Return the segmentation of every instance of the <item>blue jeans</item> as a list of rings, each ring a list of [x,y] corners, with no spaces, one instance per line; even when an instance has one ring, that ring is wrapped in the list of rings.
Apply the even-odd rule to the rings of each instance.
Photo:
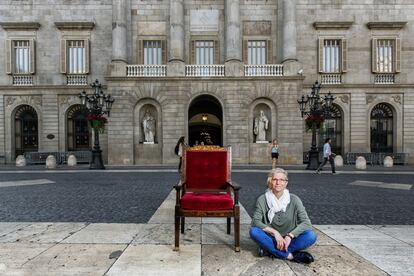
[[[288,257],[289,253],[293,253],[307,248],[314,244],[317,238],[316,234],[311,230],[307,230],[305,231],[297,237],[292,240],[288,248],[288,251],[282,251],[276,248],[276,242],[275,237],[265,232],[261,228],[255,227],[251,227],[250,232],[250,236],[259,246],[273,255],[280,258],[285,259]]]

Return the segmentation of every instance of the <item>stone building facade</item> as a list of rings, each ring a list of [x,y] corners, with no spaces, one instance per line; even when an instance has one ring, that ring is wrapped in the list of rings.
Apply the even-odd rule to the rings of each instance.
[[[377,4],[373,1],[297,0],[211,0],[207,1],[185,0],[95,0],[67,1],[1,0],[0,6],[0,162],[12,162],[18,154],[30,151],[47,152],[85,150],[92,144],[92,133],[83,115],[78,96],[81,91],[91,92],[90,83],[97,79],[102,83],[106,94],[111,94],[115,99],[105,131],[99,138],[107,164],[170,164],[178,162],[173,150],[179,137],[184,135],[189,143],[232,145],[233,163],[269,163],[268,143],[257,141],[253,123],[262,110],[267,119],[266,140],[278,139],[280,148],[280,162],[284,164],[302,164],[304,153],[309,149],[311,137],[302,118],[297,101],[303,95],[308,95],[315,80],[322,83],[321,94],[331,92],[335,97],[332,115],[321,130],[319,141],[327,136],[334,137],[334,149],[343,155],[351,153],[385,152],[389,154],[405,153],[410,163],[414,162],[414,84],[410,77],[414,75],[413,56],[414,46],[414,0],[394,1],[390,4]],[[154,142],[146,142],[142,122],[147,111],[155,119]]]

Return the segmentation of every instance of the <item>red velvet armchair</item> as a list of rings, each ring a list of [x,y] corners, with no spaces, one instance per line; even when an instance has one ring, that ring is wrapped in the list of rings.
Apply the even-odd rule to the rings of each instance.
[[[240,209],[238,201],[238,192],[240,188],[237,184],[231,182],[231,162],[230,149],[222,148],[203,150],[189,148],[184,151],[183,158],[183,173],[181,181],[175,186],[176,192],[175,219],[175,251],[179,251],[180,225],[181,223],[181,233],[184,235],[185,217],[227,217],[227,234],[230,234],[231,222],[231,218],[234,218],[235,251],[240,252]]]

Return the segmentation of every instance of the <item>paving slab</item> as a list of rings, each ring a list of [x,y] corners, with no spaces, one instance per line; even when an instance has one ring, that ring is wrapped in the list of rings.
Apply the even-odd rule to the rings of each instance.
[[[394,238],[391,236],[367,226],[359,225],[352,226],[344,225],[330,225],[328,226],[318,226],[319,229],[345,246],[391,275],[414,275],[414,268],[412,264],[414,263],[414,247],[411,245]],[[414,231],[414,226],[411,227]]]
[[[3,236],[15,231],[22,229],[27,226],[31,224],[30,223],[4,222],[0,222],[0,238]]]
[[[26,242],[49,243],[57,243],[83,228],[88,224],[85,223],[34,223],[22,227],[18,227],[15,231],[11,232],[6,235],[0,236],[0,243],[11,242]]]
[[[265,276],[274,275],[295,275],[288,265],[284,261],[270,258],[258,258],[255,254],[257,247],[250,245],[242,245],[242,250],[238,252],[231,250],[225,245],[202,245],[202,275],[267,275]]]
[[[159,244],[174,245],[174,224],[139,224],[139,230],[137,234],[132,242],[134,244]],[[201,228],[200,224],[195,224],[185,223],[185,233],[183,234],[180,233],[180,244],[201,244],[200,234]]]
[[[317,245],[322,246],[326,246],[326,245],[330,246],[335,245],[342,245],[336,241],[318,229],[314,225],[313,229],[317,236],[316,246]]]
[[[111,253],[119,250],[123,251],[127,245],[125,244],[57,244],[42,254],[28,262],[23,267],[23,269],[32,271],[34,275],[104,275],[116,260],[116,258],[110,259],[109,257]]]
[[[106,275],[111,276],[122,276],[126,275],[130,276],[137,275],[145,275],[170,276],[175,275],[179,276],[186,275],[190,276],[194,275],[201,276],[201,245],[197,245],[193,244],[189,245],[180,245],[180,252],[175,252],[172,245],[160,245],[138,244],[133,244],[128,247],[121,256],[110,269]]]
[[[414,228],[413,226],[405,225],[377,225],[375,226],[368,226],[375,230],[379,231],[396,239],[406,243],[412,246],[414,246]]]
[[[288,265],[296,275],[301,275],[305,276],[312,275],[330,275],[354,275],[366,276],[368,275],[373,276],[388,275],[386,273],[363,258],[359,256],[344,246],[319,246],[317,245],[312,247],[308,250],[315,258],[315,262],[308,265],[300,264],[288,261]]]
[[[234,229],[232,224],[231,227],[231,233],[227,235],[227,228],[226,224],[202,224],[202,245],[209,244],[223,244],[228,245],[228,248],[234,249]],[[250,224],[241,224],[240,227],[240,239],[241,249],[242,251],[244,246],[248,246],[251,247],[255,245],[254,241],[249,237]]]
[[[140,229],[140,224],[119,224],[99,223],[91,224],[62,241],[62,243],[78,243],[101,244],[99,243],[108,244],[112,244],[117,243],[124,244],[130,243],[133,239],[138,233]]]
[[[5,243],[0,245],[0,266],[3,270],[3,273],[0,268],[0,275],[4,275],[7,270],[17,268],[21,268],[23,264],[34,258],[54,245],[55,244],[48,244],[42,243],[44,244],[34,243]]]

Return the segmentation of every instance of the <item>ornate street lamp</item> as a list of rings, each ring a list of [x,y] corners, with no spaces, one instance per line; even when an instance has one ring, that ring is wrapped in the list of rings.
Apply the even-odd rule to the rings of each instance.
[[[102,158],[102,151],[99,144],[99,133],[100,129],[103,129],[106,118],[102,115],[106,114],[109,118],[111,108],[114,101],[114,98],[109,95],[106,96],[103,91],[101,85],[97,79],[91,86],[94,91],[94,93],[88,96],[85,91],[82,91],[79,96],[81,103],[87,110],[88,114],[88,118],[93,118],[89,121],[94,131],[94,146],[92,150],[92,154],[90,164],[90,169],[105,169]],[[99,123],[99,127],[97,124],[94,123]]]
[[[298,101],[300,111],[302,117],[307,116],[306,119],[307,122],[311,123],[312,137],[312,142],[311,147],[308,153],[309,161],[306,169],[312,170],[316,170],[319,165],[319,153],[316,144],[316,134],[317,124],[321,124],[328,115],[333,102],[335,98],[330,92],[322,98],[319,94],[322,85],[315,82],[312,87],[310,94],[306,96],[302,96]]]

